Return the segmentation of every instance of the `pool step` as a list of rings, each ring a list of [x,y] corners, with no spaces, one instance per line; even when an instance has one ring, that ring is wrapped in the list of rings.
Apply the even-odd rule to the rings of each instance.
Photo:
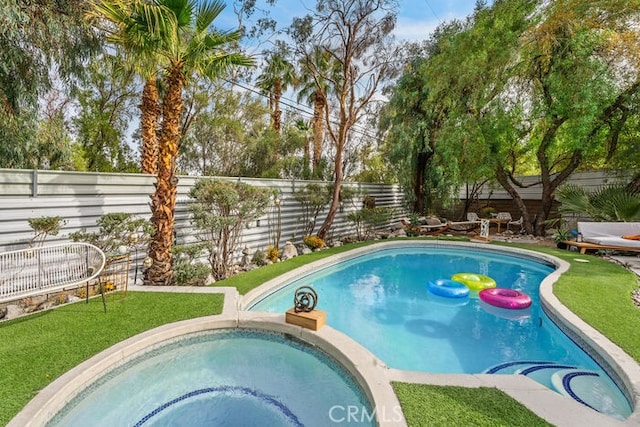
[[[578,368],[570,365],[555,363],[545,363],[521,368],[515,371],[515,374],[524,375],[551,389],[555,389],[551,380],[552,376],[559,370],[575,370]]]
[[[593,371],[578,369],[561,369],[553,373],[551,377],[551,382],[553,386],[558,392],[575,400],[599,412],[621,419],[620,414],[629,413],[630,410],[629,405],[622,395],[611,393],[612,387],[615,387],[611,380],[607,377]]]
[[[597,372],[578,368],[574,366],[548,361],[517,361],[498,364],[484,371],[489,374],[509,374],[524,375],[549,388],[575,400],[599,412],[619,418],[619,414],[630,413],[628,403],[622,395],[611,392],[617,388],[610,379]]]
[[[531,367],[536,366],[540,366],[553,365],[557,363],[546,361],[514,361],[512,362],[507,362],[496,365],[485,370],[484,373],[491,374],[516,374],[520,370]]]

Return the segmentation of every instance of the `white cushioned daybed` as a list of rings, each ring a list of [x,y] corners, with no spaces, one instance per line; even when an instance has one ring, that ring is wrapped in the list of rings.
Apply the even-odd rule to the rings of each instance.
[[[583,236],[583,244],[576,242],[567,242],[569,245],[579,247],[581,253],[585,253],[587,249],[609,249],[635,251],[640,251],[640,240],[629,239],[622,236],[640,236],[640,222],[578,222],[577,228],[579,233]]]

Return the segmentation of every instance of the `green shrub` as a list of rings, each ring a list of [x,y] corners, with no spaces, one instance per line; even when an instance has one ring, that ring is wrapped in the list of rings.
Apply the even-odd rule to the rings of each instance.
[[[84,227],[79,231],[73,232],[68,236],[74,241],[80,241],[93,244],[103,250],[107,256],[112,256],[119,253],[119,248],[124,246],[130,248],[136,247],[145,249],[153,233],[153,225],[146,219],[138,218],[128,213],[109,213],[100,217],[96,222],[98,228],[98,232],[87,232]]]
[[[29,246],[33,247],[34,245],[41,246],[49,235],[53,235],[54,236],[58,234],[62,225],[63,225],[67,222],[59,216],[49,216],[51,217],[29,218],[28,222],[30,226],[34,231],[34,235],[29,242]]]
[[[389,222],[392,216],[393,211],[389,208],[383,207],[376,207],[372,208],[365,208],[352,212],[347,215],[347,220],[352,222],[356,230],[356,233],[358,240],[363,240],[369,237],[375,230],[377,228]]]
[[[242,232],[247,223],[260,217],[266,210],[269,205],[269,196],[274,194],[272,189],[256,187],[245,183],[208,179],[203,179],[198,181],[189,194],[194,200],[189,206],[189,210],[192,215],[191,222],[197,231],[195,237],[206,244],[205,248],[209,252],[208,257],[215,280],[225,279],[229,274],[229,266],[233,259],[233,254],[237,250],[241,240]]]
[[[202,254],[206,245],[202,243],[198,244],[178,245],[171,248],[174,255],[174,275],[173,279],[176,285],[183,286],[204,286],[211,271],[209,265],[197,261]]]
[[[252,258],[252,263],[258,266],[263,266],[267,264],[265,254],[259,249],[257,249]]]
[[[205,286],[210,273],[210,269],[208,265],[200,263],[193,264],[185,263],[179,263],[174,266],[174,283],[179,286]]]

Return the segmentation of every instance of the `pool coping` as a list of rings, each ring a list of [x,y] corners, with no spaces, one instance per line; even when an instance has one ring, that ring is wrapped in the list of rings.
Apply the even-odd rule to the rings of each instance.
[[[524,249],[466,242],[418,240],[382,242],[356,249],[313,262],[271,280],[241,297],[235,288],[201,288],[136,286],[128,289],[145,291],[221,293],[225,295],[222,314],[183,321],[161,326],[134,336],[107,349],[70,370],[43,389],[9,422],[8,427],[43,426],[75,396],[107,370],[115,367],[140,351],[147,350],[177,336],[215,329],[245,328],[280,332],[291,335],[319,348],[335,359],[352,374],[375,409],[379,425],[384,427],[407,426],[404,417],[397,409],[401,406],[391,386],[391,381],[471,387],[497,387],[552,424],[559,426],[597,425],[602,426],[640,426],[640,367],[629,355],[569,310],[553,295],[552,286],[571,264],[554,256]],[[622,382],[632,402],[634,412],[623,422],[600,413],[542,386],[526,376],[513,375],[463,374],[434,374],[391,369],[368,350],[351,338],[329,326],[313,331],[285,323],[283,314],[246,311],[246,308],[268,294],[297,278],[322,268],[377,250],[395,247],[420,247],[424,246],[481,248],[499,252],[515,253],[551,263],[557,267],[540,285],[540,300],[545,310],[565,331],[582,338],[580,345],[590,346]]]

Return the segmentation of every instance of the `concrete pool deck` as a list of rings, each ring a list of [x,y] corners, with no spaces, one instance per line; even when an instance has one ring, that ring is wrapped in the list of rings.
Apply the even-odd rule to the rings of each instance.
[[[129,290],[142,291],[223,293],[225,297],[223,312],[219,315],[184,321],[162,326],[135,336],[113,346],[67,372],[40,392],[7,426],[42,426],[83,389],[107,370],[117,366],[137,352],[157,346],[164,341],[186,334],[221,328],[244,328],[270,330],[292,335],[320,348],[333,357],[354,376],[375,408],[380,426],[406,426],[406,421],[398,414],[399,402],[391,386],[391,381],[470,387],[495,387],[505,392],[544,419],[557,426],[640,426],[640,366],[621,349],[569,311],[552,293],[552,285],[562,273],[568,269],[568,263],[549,255],[518,249],[491,247],[495,251],[512,251],[546,260],[556,265],[557,269],[542,282],[540,289],[541,302],[548,313],[554,320],[562,322],[565,332],[578,334],[582,345],[588,345],[597,353],[599,362],[603,362],[624,386],[634,408],[632,415],[622,422],[604,415],[547,388],[525,376],[519,375],[457,374],[435,374],[390,369],[374,355],[348,336],[327,325],[316,332],[284,323],[284,314],[273,314],[261,312],[250,312],[245,309],[254,301],[282,286],[295,277],[367,252],[375,248],[414,245],[408,241],[383,243],[358,249],[320,260],[283,275],[241,297],[235,288],[202,288],[130,286]],[[415,245],[466,246],[488,248],[483,244],[436,241],[417,241]]]

